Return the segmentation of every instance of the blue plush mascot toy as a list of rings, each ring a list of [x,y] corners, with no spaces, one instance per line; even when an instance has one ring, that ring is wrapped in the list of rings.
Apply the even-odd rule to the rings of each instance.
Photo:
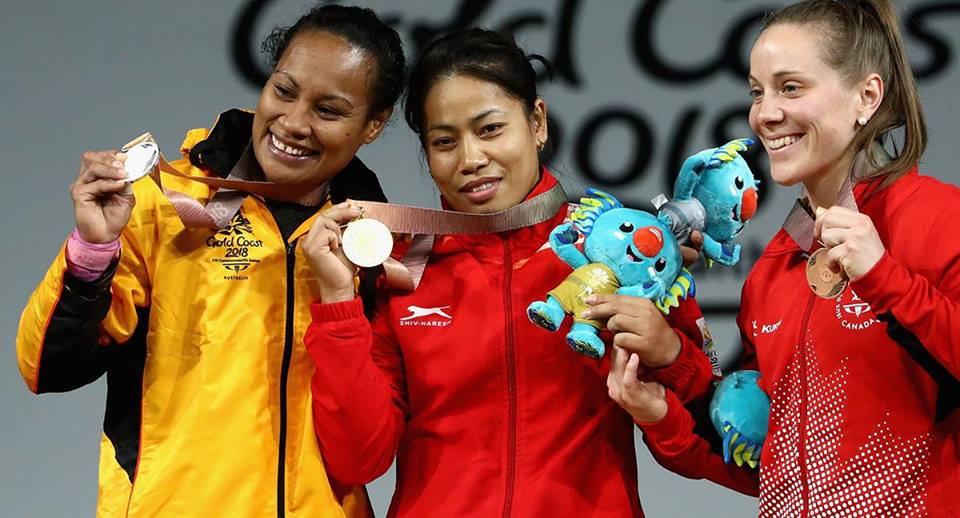
[[[768,428],[770,401],[768,397],[758,384],[760,373],[754,370],[741,370],[726,376],[718,385],[711,402],[709,412],[712,424],[723,439],[723,455],[726,463],[733,461],[739,466],[746,464],[750,467],[757,467]]]
[[[626,208],[610,194],[590,188],[578,208],[571,213],[570,221],[557,226],[549,235],[549,243],[554,252],[574,270],[562,283],[549,293],[545,301],[535,301],[526,310],[532,322],[550,331],[558,330],[568,313],[572,314],[574,322],[565,339],[571,348],[592,358],[602,358],[606,348],[598,335],[602,322],[581,318],[580,313],[589,307],[584,301],[587,296],[595,294],[624,294],[651,299],[663,313],[679,305],[678,300],[693,294],[694,286],[692,277],[682,266],[680,249],[665,220],[643,211]],[[584,235],[582,251],[577,245],[580,234]]]
[[[701,231],[704,239],[703,252],[708,261],[715,261],[728,266],[736,265],[740,256],[740,245],[733,242],[756,212],[758,200],[757,188],[759,184],[746,162],[740,154],[748,149],[754,142],[746,138],[733,140],[722,146],[701,151],[685,160],[674,186],[674,198],[668,202],[653,200],[661,215],[667,220],[671,230],[680,244],[686,244],[693,229]]]

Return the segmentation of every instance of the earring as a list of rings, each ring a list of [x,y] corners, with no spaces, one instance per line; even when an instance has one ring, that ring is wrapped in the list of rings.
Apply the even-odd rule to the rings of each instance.
[[[865,116],[862,116],[857,119],[857,123],[861,126],[865,126],[867,123],[869,119]]]
[[[536,147],[538,151],[543,151],[543,150],[545,146],[545,142],[543,141],[538,141]]]

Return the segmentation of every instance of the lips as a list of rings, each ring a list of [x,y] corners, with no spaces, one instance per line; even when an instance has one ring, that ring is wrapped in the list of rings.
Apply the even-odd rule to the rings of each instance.
[[[791,135],[787,135],[776,137],[765,137],[764,140],[767,148],[771,151],[775,151],[789,147],[804,137],[804,134],[793,134]]]
[[[493,199],[497,194],[502,179],[494,177],[485,177],[470,182],[461,187],[459,191],[470,203],[478,205],[486,203]]]
[[[283,161],[290,162],[301,162],[310,159],[320,153],[318,151],[282,140],[271,132],[269,135],[269,149],[274,156]]]

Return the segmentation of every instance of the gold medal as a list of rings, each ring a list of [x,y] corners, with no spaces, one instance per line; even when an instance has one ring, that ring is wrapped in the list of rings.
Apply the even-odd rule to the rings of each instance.
[[[826,256],[827,251],[824,247],[811,254],[807,261],[806,272],[808,283],[815,294],[823,298],[834,298],[845,290],[848,283],[848,279],[846,275],[842,270],[838,273],[831,271]]]
[[[131,183],[147,175],[157,166],[160,156],[159,147],[149,134],[145,134],[124,146],[122,150],[126,156],[124,163],[124,169],[127,175],[126,181]]]
[[[363,218],[348,223],[342,234],[342,249],[348,260],[359,267],[372,267],[381,265],[389,256],[393,247],[393,240],[392,235],[387,227],[379,221],[371,218]]]

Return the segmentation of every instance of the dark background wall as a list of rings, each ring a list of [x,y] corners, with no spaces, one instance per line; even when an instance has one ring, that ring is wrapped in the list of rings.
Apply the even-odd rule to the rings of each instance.
[[[311,2],[287,0],[49,1],[5,0],[0,8],[0,61],[2,68],[0,145],[2,274],[0,333],[7,343],[0,361],[0,516],[80,516],[93,514],[96,495],[96,465],[105,387],[102,381],[70,394],[35,397],[26,391],[16,368],[14,338],[21,307],[73,225],[68,190],[84,150],[117,147],[145,130],[152,131],[168,154],[173,156],[186,129],[208,126],[219,111],[233,106],[253,107],[266,69],[256,49],[271,27],[292,22]],[[590,185],[611,191],[633,206],[647,206],[649,198],[671,189],[673,176],[684,156],[734,137],[751,135],[745,119],[749,104],[745,79],[748,53],[763,12],[786,2],[745,0],[613,2],[604,0],[390,1],[364,1],[399,29],[411,56],[436,32],[468,24],[512,29],[528,51],[543,54],[555,64],[554,80],[542,86],[555,127],[553,164],[573,198]],[[953,161],[958,141],[956,86],[960,81],[960,1],[901,1],[906,23],[906,42],[917,73],[932,138],[922,171],[958,184],[960,174]],[[737,334],[732,322],[743,277],[800,191],[771,184],[761,151],[751,163],[763,182],[760,212],[743,237],[744,259],[735,269],[718,268],[698,274],[698,296],[706,309],[723,361],[729,362],[737,354]],[[756,513],[755,501],[704,482],[688,481],[660,469],[639,445],[641,501],[650,516],[748,516]],[[436,207],[438,198],[411,134],[397,117],[382,139],[362,152],[363,158],[379,175],[393,202]],[[392,471],[370,486],[377,509],[385,510],[393,485]]]

